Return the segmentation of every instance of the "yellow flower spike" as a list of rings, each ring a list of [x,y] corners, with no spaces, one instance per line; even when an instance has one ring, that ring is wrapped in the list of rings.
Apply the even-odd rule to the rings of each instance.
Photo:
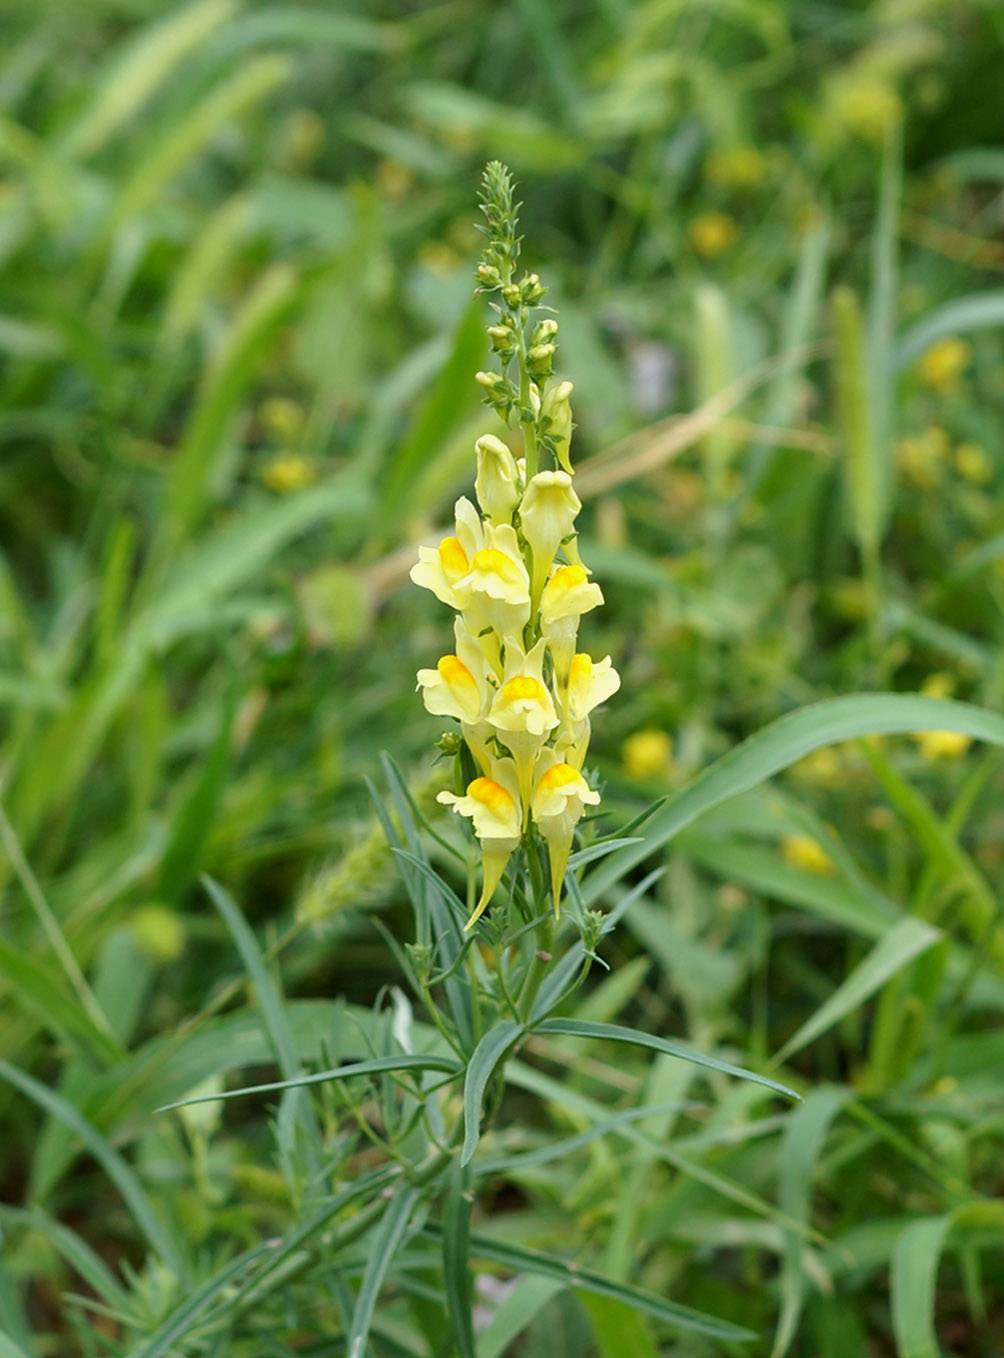
[[[510,856],[519,844],[522,831],[522,820],[511,760],[495,760],[493,764],[494,777],[479,777],[469,784],[465,795],[461,796],[445,791],[438,794],[438,802],[453,807],[454,811],[471,819],[482,846],[482,890],[477,906],[464,927],[470,929],[486,908],[503,874]]]
[[[515,458],[507,445],[493,435],[486,435],[476,440],[477,474],[475,485],[478,501],[483,513],[493,524],[511,523],[512,513],[520,499],[519,478]]]
[[[523,533],[531,549],[533,566],[532,583],[532,595],[535,606],[540,599],[559,545],[571,532],[581,504],[572,486],[572,479],[566,471],[539,472],[531,479],[525,490],[520,506],[520,522]]]
[[[579,563],[556,567],[544,589],[540,604],[541,630],[551,652],[559,694],[563,694],[566,688],[574,651],[579,619],[582,615],[603,603],[603,596],[599,586],[588,581],[586,569]]]
[[[569,381],[563,381],[551,387],[546,391],[540,406],[540,415],[547,420],[546,435],[552,440],[560,467],[568,474],[572,475],[572,467],[570,459],[570,442],[573,425],[569,399],[574,385]]]
[[[541,751],[532,799],[533,821],[548,844],[551,873],[551,884],[555,918],[559,916],[562,887],[576,827],[587,805],[597,805],[601,796],[590,788],[578,770],[563,762],[557,762],[553,750]]]

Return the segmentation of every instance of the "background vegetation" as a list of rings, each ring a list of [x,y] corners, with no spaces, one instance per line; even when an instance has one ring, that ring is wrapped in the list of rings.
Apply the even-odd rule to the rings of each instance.
[[[0,68],[0,563],[2,1158],[0,1354],[340,1354],[368,1255],[324,1234],[304,1126],[313,1126],[334,1189],[380,1171],[378,1090],[292,1101],[266,1096],[155,1114],[162,1103],[330,1064],[401,1035],[401,976],[380,928],[407,935],[405,893],[364,784],[390,750],[420,810],[433,815],[435,726],[414,693],[414,671],[445,647],[442,611],[405,583],[417,540],[433,532],[472,477],[472,440],[489,427],[472,374],[485,363],[483,303],[471,300],[476,186],[485,159],[507,159],[521,184],[526,264],[541,273],[562,316],[560,371],[573,380],[587,553],[608,598],[589,640],[622,670],[623,691],[594,724],[593,751],[615,827],[774,718],[817,699],[881,689],[959,698],[998,712],[1002,701],[1003,147],[999,114],[1004,16],[992,0],[777,0],[395,4],[5,0]],[[478,1195],[479,1354],[998,1356],[1004,1346],[1002,776],[1000,750],[951,731],[841,744],[827,727],[816,753],[696,819],[636,869],[665,867],[602,945],[610,972],[575,998],[578,1019],[630,1021],[762,1072],[780,1071],[808,1097],[795,1111],[767,1093],[662,1056],[538,1035],[513,1064]],[[385,1282],[368,1340],[373,1354],[452,1354],[438,1254],[423,1236]],[[747,1345],[703,1337],[624,1304],[623,1284],[722,1316],[762,1336]],[[585,1293],[518,1262],[529,1246],[603,1274],[613,1290]],[[239,1251],[286,1242],[259,1297],[224,1276]],[[200,871],[241,904],[213,910]],[[596,1121],[656,1107],[591,1139]]]

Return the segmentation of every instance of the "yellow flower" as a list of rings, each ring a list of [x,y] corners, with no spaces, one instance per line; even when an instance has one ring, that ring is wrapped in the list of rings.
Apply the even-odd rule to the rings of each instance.
[[[625,773],[632,779],[646,779],[664,775],[670,770],[673,754],[673,744],[670,736],[663,730],[647,728],[631,734],[624,743],[622,756]]]
[[[903,438],[896,445],[896,464],[907,480],[922,489],[933,489],[940,483],[943,470],[947,463],[950,447],[949,439],[946,431],[938,426],[928,426],[920,435]]]
[[[315,468],[303,457],[297,454],[284,452],[271,459],[264,468],[262,478],[268,488],[280,494],[290,493],[303,488],[313,482],[316,475]]]
[[[529,577],[521,552],[515,528],[508,524],[487,527],[486,544],[471,557],[469,573],[457,583],[456,592],[465,614],[470,613],[472,631],[479,633],[488,625],[498,638],[519,634],[529,618],[531,609]]]
[[[487,719],[497,731],[499,740],[508,748],[515,762],[520,792],[524,805],[524,820],[528,816],[534,764],[549,735],[559,723],[552,696],[543,679],[542,669],[546,643],[543,638],[526,655],[515,638],[507,637],[505,641],[506,660],[503,682],[493,700]]]
[[[586,569],[578,564],[560,565],[555,569],[543,591],[540,609],[542,633],[551,651],[559,693],[563,693],[567,685],[569,671],[574,654],[580,616],[603,604],[603,595],[598,585],[589,582]]]
[[[972,742],[970,737],[961,732],[947,731],[916,732],[913,737],[918,746],[921,757],[927,762],[935,762],[941,759],[952,759],[960,757],[965,754]]]
[[[987,453],[980,445],[970,441],[963,441],[955,450],[954,459],[956,470],[966,480],[975,486],[985,486],[992,481],[994,472],[993,465]]]
[[[960,337],[950,337],[932,344],[920,358],[917,370],[921,383],[936,392],[948,392],[958,388],[961,375],[970,362],[972,351],[970,343]]]
[[[946,699],[951,697],[955,688],[955,677],[945,671],[936,671],[929,675],[922,684],[919,691],[922,696],[937,699]]]
[[[456,609],[461,607],[461,600],[455,589],[470,571],[470,559],[484,545],[485,535],[481,521],[472,503],[463,496],[455,504],[455,534],[443,538],[437,548],[419,547],[419,560],[410,571],[410,579],[419,586],[429,589],[443,602]]]
[[[692,246],[698,254],[706,258],[715,259],[730,249],[738,237],[738,226],[734,219],[727,214],[716,211],[709,211],[698,216],[690,223],[689,234]]]
[[[272,396],[263,401],[258,409],[258,420],[265,432],[283,444],[290,444],[301,435],[305,421],[305,412],[302,404],[290,398],[281,396]]]
[[[565,537],[570,535],[581,504],[572,486],[572,477],[565,471],[539,472],[529,481],[520,504],[520,526],[532,553],[533,573],[532,593],[534,600],[539,600],[559,545]]]
[[[807,834],[794,834],[785,837],[781,843],[781,852],[786,861],[796,868],[820,875],[835,875],[837,871],[836,865],[817,840]]]
[[[537,766],[532,801],[533,820],[548,844],[553,904],[556,918],[560,911],[561,891],[576,826],[587,804],[596,805],[600,800],[599,794],[591,790],[579,771],[565,763],[557,761],[553,750],[542,750]]]
[[[620,686],[620,677],[612,666],[610,656],[595,664],[587,653],[578,653],[573,658],[570,670],[567,700],[568,715],[572,721],[579,721],[588,715],[592,710],[617,692]]]
[[[496,759],[493,763],[493,777],[479,777],[469,784],[465,795],[461,796],[445,791],[439,793],[437,799],[441,804],[452,805],[454,811],[471,819],[477,836],[481,842],[483,882],[481,895],[475,910],[464,927],[470,929],[486,908],[512,854],[520,842],[523,824],[512,761]]]

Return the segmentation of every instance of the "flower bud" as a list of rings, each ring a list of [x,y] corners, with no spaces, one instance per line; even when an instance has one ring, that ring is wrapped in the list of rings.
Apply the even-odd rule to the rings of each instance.
[[[487,326],[487,331],[494,351],[501,354],[511,354],[517,345],[513,332],[509,327],[502,325]]]
[[[552,362],[556,350],[554,343],[543,343],[535,346],[528,351],[527,361],[530,372],[535,376],[546,376],[550,374]]]
[[[553,443],[560,466],[568,473],[572,473],[570,458],[570,441],[573,424],[569,397],[573,389],[573,383],[564,380],[546,391],[541,404],[541,418],[546,421],[545,434]]]
[[[509,284],[502,288],[502,297],[506,304],[513,310],[517,309],[522,303],[522,297],[519,285],[515,284]]]
[[[528,306],[536,303],[545,295],[547,290],[540,282],[539,276],[534,272],[525,276],[521,281],[519,287],[520,297],[523,304]]]
[[[531,347],[551,341],[558,331],[558,323],[552,318],[548,317],[538,322],[531,333],[529,342]]]
[[[519,499],[518,476],[515,460],[508,446],[495,436],[490,434],[477,439],[475,446],[477,461],[476,493],[482,511],[492,523],[511,523],[512,513]]]
[[[571,477],[563,471],[537,473],[531,480],[524,493],[520,508],[520,520],[524,536],[531,547],[533,560],[532,599],[539,602],[549,570],[561,540],[570,534],[581,504],[572,486]]]
[[[482,287],[491,290],[501,287],[501,277],[499,271],[496,267],[485,262],[480,262],[475,271],[475,276]]]

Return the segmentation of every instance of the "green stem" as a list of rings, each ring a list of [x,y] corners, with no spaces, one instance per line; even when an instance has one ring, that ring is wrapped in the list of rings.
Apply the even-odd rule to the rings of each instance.
[[[554,920],[549,913],[535,931],[535,951],[520,992],[518,1003],[523,1022],[529,1021],[540,987],[551,965],[552,959],[551,951],[553,942]]]

